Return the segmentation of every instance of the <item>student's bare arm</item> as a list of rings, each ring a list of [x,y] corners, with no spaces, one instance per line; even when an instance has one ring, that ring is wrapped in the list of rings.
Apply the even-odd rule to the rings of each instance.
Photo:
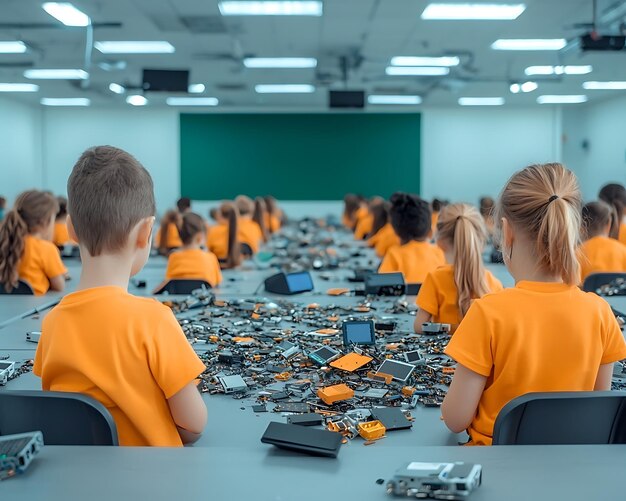
[[[65,282],[66,280],[65,275],[59,275],[57,276],[49,279],[50,283],[50,288],[55,291],[63,291],[65,286]]]
[[[448,428],[455,433],[459,433],[467,429],[475,416],[479,401],[484,389],[487,378],[475,372],[460,364],[458,364],[456,368],[452,383],[442,405],[442,415],[445,423]]]
[[[174,395],[167,401],[174,421],[178,428],[182,441],[186,444],[195,442],[200,436],[207,422],[207,409],[197,388],[195,382],[191,382]]]
[[[611,389],[611,385],[613,372],[614,363],[609,364],[605,364],[600,366],[594,387],[594,391],[607,391]]]
[[[417,333],[422,333],[422,324],[426,322],[430,322],[432,319],[432,315],[428,312],[422,309],[419,309],[416,314],[416,317],[414,323],[414,331]]]

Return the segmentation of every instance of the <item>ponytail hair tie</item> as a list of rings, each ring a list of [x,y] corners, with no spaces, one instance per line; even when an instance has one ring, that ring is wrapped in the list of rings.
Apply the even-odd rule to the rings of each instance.
[[[554,201],[555,200],[559,198],[559,196],[555,194],[553,195],[549,198],[548,205]]]

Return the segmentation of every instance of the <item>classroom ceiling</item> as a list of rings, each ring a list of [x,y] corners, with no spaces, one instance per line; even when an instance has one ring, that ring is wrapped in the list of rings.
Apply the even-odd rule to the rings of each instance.
[[[565,38],[572,41],[590,28],[574,26],[592,21],[592,0],[508,0],[507,4],[524,2],[528,8],[514,21],[444,21],[422,20],[420,15],[430,2],[426,0],[324,0],[322,17],[264,16],[221,16],[217,0],[72,0],[73,5],[89,15],[94,24],[94,41],[117,40],[166,40],[176,48],[173,54],[145,55],[106,55],[90,49],[91,63],[86,64],[86,28],[66,27],[43,11],[41,0],[0,0],[0,40],[23,40],[29,48],[24,54],[0,54],[0,82],[29,82],[41,85],[38,93],[11,93],[9,97],[37,104],[42,97],[89,97],[93,106],[126,107],[125,95],[116,95],[108,89],[110,83],[139,87],[143,68],[190,69],[190,82],[206,84],[205,92],[196,96],[218,97],[220,105],[214,110],[327,110],[327,89],[363,89],[371,94],[420,95],[424,106],[456,106],[459,97],[505,97],[506,106],[535,106],[539,94],[586,94],[591,102],[626,92],[582,89],[583,81],[626,81],[626,50],[618,52],[584,53],[572,43],[561,51],[496,51],[489,47],[498,38]],[[436,56],[457,55],[462,62],[445,77],[387,76],[384,71],[393,56]],[[243,57],[316,57],[317,69],[250,69],[243,66]],[[91,77],[87,82],[28,80],[22,75],[26,68],[84,68]],[[599,32],[616,34],[626,19],[626,8],[616,18],[617,7],[626,7],[626,1],[598,0]],[[590,75],[566,75],[550,77],[525,77],[524,68],[537,65],[593,65]],[[310,94],[256,94],[255,84],[313,84],[317,90]],[[537,81],[538,90],[513,95],[508,89],[513,82]],[[164,107],[166,95],[150,93],[148,107]],[[347,81],[342,75],[341,60],[347,64]],[[119,23],[119,26],[96,26],[102,23]],[[416,107],[395,106],[404,111]],[[368,109],[382,109],[371,104]]]

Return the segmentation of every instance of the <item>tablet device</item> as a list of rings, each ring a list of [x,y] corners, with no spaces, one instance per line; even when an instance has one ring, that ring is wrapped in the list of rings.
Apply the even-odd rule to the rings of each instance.
[[[393,407],[387,407],[383,408],[373,408],[371,411],[373,420],[379,420],[388,431],[404,429],[408,429],[412,427],[412,422],[408,420],[404,414],[400,409]]]
[[[276,422],[270,422],[266,430],[261,439],[261,443],[270,444],[283,449],[291,450],[318,456],[337,457],[343,437],[340,433],[306,427],[293,424],[287,424]]]
[[[344,346],[355,345],[371,345],[375,344],[375,330],[373,321],[345,321],[342,326]]]
[[[377,372],[385,374],[392,376],[394,380],[402,382],[406,382],[409,378],[412,373],[415,369],[415,366],[409,363],[399,361],[391,359],[387,359],[382,363]]]

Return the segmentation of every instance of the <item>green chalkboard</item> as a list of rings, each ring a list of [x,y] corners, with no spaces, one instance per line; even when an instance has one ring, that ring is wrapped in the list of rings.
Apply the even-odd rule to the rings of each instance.
[[[348,192],[360,193],[367,196],[378,195],[386,197],[398,190],[420,193],[420,114],[377,114],[338,113],[334,114],[180,114],[181,195],[196,200],[231,199],[240,193],[255,196],[271,194],[280,200],[339,200]]]

